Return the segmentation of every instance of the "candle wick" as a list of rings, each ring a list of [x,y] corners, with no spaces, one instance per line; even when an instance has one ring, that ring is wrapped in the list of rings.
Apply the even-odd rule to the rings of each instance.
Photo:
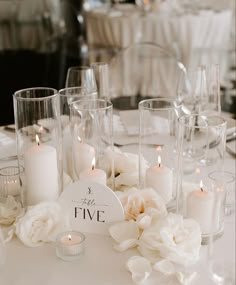
[[[94,170],[95,166],[93,164],[92,166],[92,170]]]
[[[204,191],[202,187],[200,187],[200,190],[203,192]]]
[[[40,144],[38,140],[37,144],[39,147]]]
[[[161,164],[159,162],[158,165],[159,169],[161,166]]]

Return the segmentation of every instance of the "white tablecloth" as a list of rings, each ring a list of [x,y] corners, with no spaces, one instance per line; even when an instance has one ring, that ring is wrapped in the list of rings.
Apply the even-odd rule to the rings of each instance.
[[[221,52],[227,49],[231,30],[232,20],[232,10],[229,9],[215,12],[211,10],[200,10],[194,14],[189,13],[157,12],[148,13],[145,17],[141,17],[138,9],[134,5],[119,5],[116,10],[112,10],[106,7],[102,7],[96,8],[88,12],[86,16],[87,24],[87,32],[88,44],[91,46],[99,46],[125,48],[139,41],[153,42],[174,50],[178,47],[180,58],[187,68],[192,62],[195,50],[204,49],[217,51]]]
[[[6,263],[0,267],[0,285],[52,285],[77,284],[90,285],[94,284],[99,285],[128,285],[133,284],[130,273],[126,270],[125,263],[130,256],[139,254],[135,249],[129,250],[123,253],[119,253],[113,250],[112,245],[112,239],[108,237],[90,234],[86,234],[86,246],[85,255],[78,260],[73,262],[65,262],[56,257],[55,248],[55,243],[48,244],[35,248],[31,248],[24,246],[19,240],[14,239],[6,245],[7,255]],[[214,243],[214,256],[224,260],[235,262],[235,216],[233,215],[226,219],[225,224],[225,231],[223,236]],[[201,257],[195,269],[199,273],[190,285],[207,285],[212,284],[206,271],[205,257],[206,257],[207,246],[202,246],[201,251]],[[6,136],[0,138],[5,142],[0,145],[0,158],[4,157],[11,154],[16,154],[16,150],[14,140],[14,135],[1,129],[1,133],[12,139],[8,141]],[[163,284],[178,285],[175,281],[171,282],[170,280],[159,273],[153,272],[144,284],[149,285]],[[227,154],[226,161],[226,170],[235,173],[235,160]],[[130,151],[128,147],[125,151]]]

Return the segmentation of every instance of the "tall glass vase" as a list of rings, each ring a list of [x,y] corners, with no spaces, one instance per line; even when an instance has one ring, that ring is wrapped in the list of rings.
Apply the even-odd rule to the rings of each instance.
[[[72,132],[72,153],[74,180],[88,180],[108,185],[109,187],[113,188],[113,144],[113,106],[109,101],[103,99],[79,100],[70,104],[70,117]],[[108,160],[104,159],[109,156]]]
[[[207,243],[211,235],[215,238],[219,237],[222,233],[223,228],[222,225],[224,204],[225,202],[225,192],[219,187],[212,187],[212,181],[208,175],[214,171],[219,171],[224,169],[225,140],[226,132],[226,122],[222,117],[213,115],[187,115],[180,118],[179,122],[178,137],[178,189],[177,210],[188,218],[192,218],[198,221],[202,232],[202,242]],[[217,204],[217,211],[214,204]]]
[[[150,99],[144,100],[139,103],[140,129],[139,142],[139,166],[140,188],[144,188],[150,187],[156,190],[156,191],[163,199],[170,210],[175,208],[177,168],[176,170],[177,152],[177,134],[176,130],[178,119],[179,118],[181,105],[175,99],[169,98],[156,98],[154,99]],[[147,160],[148,168],[146,169],[146,163],[142,162]]]
[[[24,181],[25,185],[22,199],[25,206],[33,205],[46,200],[56,200],[61,192],[62,182],[62,153],[61,134],[60,107],[59,96],[56,89],[51,88],[38,87],[20,90],[14,93],[13,97],[14,105],[14,113],[16,129],[17,151],[19,165],[23,165],[25,172]]]

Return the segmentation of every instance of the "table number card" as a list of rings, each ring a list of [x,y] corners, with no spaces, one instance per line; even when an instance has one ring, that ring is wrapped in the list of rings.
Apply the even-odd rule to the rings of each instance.
[[[77,181],[74,183],[69,185],[62,193],[59,199],[60,204],[62,205],[63,209],[69,216],[72,229],[84,232],[94,233],[108,235],[108,229],[111,223],[124,220],[124,211],[121,203],[119,199],[112,190],[108,187],[104,185],[92,182],[91,183],[87,182]]]

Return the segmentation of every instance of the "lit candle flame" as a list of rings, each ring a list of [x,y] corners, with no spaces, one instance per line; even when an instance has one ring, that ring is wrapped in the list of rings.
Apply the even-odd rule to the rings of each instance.
[[[200,184],[200,188],[202,192],[203,190],[203,183],[201,179]]]
[[[95,164],[96,160],[95,162],[95,156],[92,161],[92,170],[96,169],[95,168]]]
[[[80,143],[82,142],[81,138],[78,136],[77,138]]]
[[[68,235],[68,240],[72,241],[70,240],[72,239],[71,235]]]
[[[36,141],[39,147],[40,143],[39,136],[36,134]]]
[[[198,174],[201,172],[200,169],[201,168],[196,168],[196,171],[194,171]]]
[[[162,151],[162,149],[160,145],[159,146],[158,145],[156,149],[158,152]]]
[[[158,155],[158,165],[160,168],[161,164],[161,157],[162,156]]]

